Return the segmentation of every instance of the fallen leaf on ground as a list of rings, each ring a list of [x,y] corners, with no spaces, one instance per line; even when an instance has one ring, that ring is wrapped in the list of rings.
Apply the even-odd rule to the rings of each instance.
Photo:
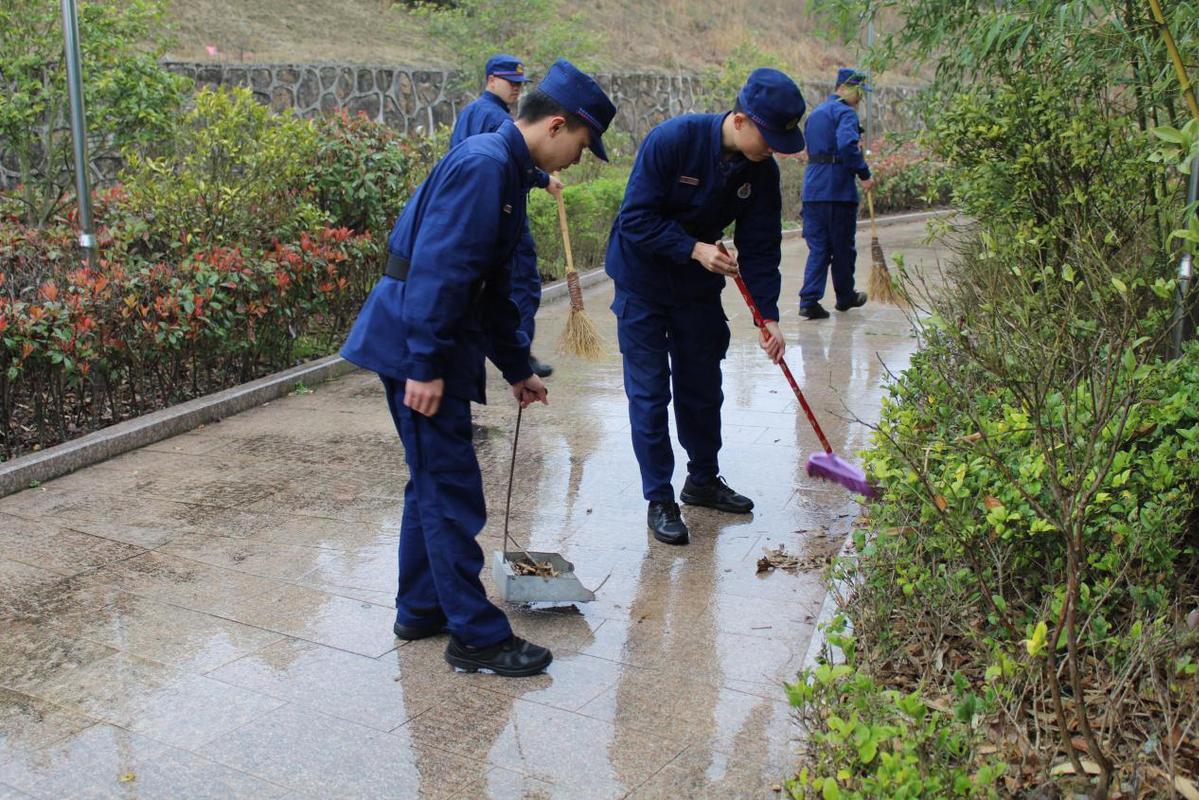
[[[1076,774],[1075,768],[1071,762],[1064,762],[1053,767],[1051,770],[1051,775],[1059,775]],[[1086,773],[1092,775],[1099,775],[1102,771],[1100,766],[1094,762],[1088,759],[1081,759],[1080,763]]]
[[[948,505],[946,498],[942,495],[938,495],[933,496],[933,501],[936,506],[939,510],[943,512],[947,509]]]
[[[131,782],[136,780],[136,776],[135,773],[130,772],[122,775],[119,777],[120,782]]]
[[[526,558],[525,559],[515,560],[510,562],[514,571],[517,575],[526,576],[555,577],[559,574],[553,567],[549,561],[543,562],[535,562]]]

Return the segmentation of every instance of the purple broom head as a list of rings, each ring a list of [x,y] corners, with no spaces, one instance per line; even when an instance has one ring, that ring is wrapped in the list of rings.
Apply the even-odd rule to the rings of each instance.
[[[863,471],[831,453],[818,453],[810,455],[807,462],[807,471],[808,475],[838,483],[853,492],[863,495],[868,498],[873,498],[878,495],[877,489],[869,483]]]

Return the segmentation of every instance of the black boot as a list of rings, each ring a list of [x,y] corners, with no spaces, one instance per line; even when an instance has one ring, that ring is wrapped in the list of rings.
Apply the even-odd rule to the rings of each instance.
[[[543,378],[550,376],[553,372],[553,367],[548,363],[540,360],[536,357],[530,354],[530,367],[537,376]]]
[[[863,306],[867,303],[868,297],[866,292],[855,292],[854,298],[849,303],[845,304],[838,302],[835,306],[836,310],[843,312],[847,311],[851,309]]]
[[[732,490],[724,479],[718,476],[707,483],[702,485],[694,483],[689,475],[679,498],[686,504],[704,506],[731,513],[749,513],[754,507],[752,500]]]
[[[393,631],[396,637],[403,640],[412,641],[432,637],[448,631],[444,622],[427,626],[410,626],[395,622],[393,625]]]
[[[488,670],[505,677],[522,677],[534,675],[544,671],[552,661],[551,651],[513,635],[501,642],[487,647],[472,647],[459,641],[457,637],[451,635],[444,657],[451,666],[469,672]]]
[[[830,316],[828,311],[821,306],[819,302],[815,302],[807,304],[801,304],[799,311],[800,316],[813,320],[825,319]]]
[[[648,506],[647,517],[647,524],[657,540],[670,545],[684,545],[689,543],[689,531],[681,516],[678,505],[672,501],[651,501]]]

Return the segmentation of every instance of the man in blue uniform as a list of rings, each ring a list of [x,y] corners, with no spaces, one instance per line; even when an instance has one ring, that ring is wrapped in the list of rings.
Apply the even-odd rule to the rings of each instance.
[[[455,146],[471,136],[496,131],[506,121],[510,121],[510,106],[516,102],[527,79],[523,63],[513,56],[500,54],[491,57],[485,66],[486,86],[480,97],[466,106],[459,115],[452,133],[450,145]],[[520,329],[532,344],[535,331],[535,315],[540,305],[541,283],[534,243],[527,221],[512,266],[512,298],[520,311],[521,319]],[[538,169],[535,184],[556,196],[563,190],[561,181]],[[552,374],[552,366],[530,354],[530,366],[540,378]]]
[[[854,279],[856,255],[855,239],[859,198],[855,178],[860,179],[863,191],[873,188],[871,173],[860,147],[861,128],[855,109],[870,88],[863,73],[848,67],[838,70],[834,93],[813,110],[807,121],[808,164],[804,176],[802,195],[803,234],[809,249],[804,284],[800,293],[800,315],[809,319],[828,319],[829,313],[820,303],[825,291],[830,265],[836,298],[835,309],[844,312],[867,303],[867,294],[856,290]]]
[[[487,669],[510,677],[541,672],[553,659],[549,650],[514,636],[505,614],[488,600],[479,577],[485,559],[476,539],[486,517],[480,470],[471,439],[470,402],[485,402],[484,354],[499,367],[520,405],[547,400],[546,387],[530,368],[528,339],[519,331],[519,315],[510,297],[509,270],[525,224],[527,191],[535,184],[537,171],[553,171],[577,162],[585,146],[606,161],[601,137],[615,113],[614,106],[594,80],[560,59],[523,103],[517,122],[507,121],[494,133],[477,135],[450,150],[411,197],[390,234],[386,272],[368,297],[341,351],[345,359],[380,374],[409,468],[400,537],[395,635],[408,641],[450,632],[445,658],[453,667],[469,670]]]
[[[781,250],[781,202],[779,170],[771,154],[802,151],[805,142],[799,124],[806,107],[800,90],[783,72],[759,68],[750,75],[731,113],[683,115],[653,128],[640,147],[607,249],[606,270],[615,283],[615,313],[631,422],[633,446],[641,471],[643,494],[648,503],[647,523],[656,539],[669,544],[687,544],[690,534],[680,515],[671,480],[675,467],[667,411],[673,393],[679,440],[688,453],[688,476],[680,496],[682,502],[734,513],[749,513],[754,503],[731,488],[719,475],[721,368],[731,334],[719,299],[726,277],[741,272],[766,322],[761,344],[773,361],[781,357],[785,346],[777,324]],[[717,248],[725,228],[735,221],[735,259]]]

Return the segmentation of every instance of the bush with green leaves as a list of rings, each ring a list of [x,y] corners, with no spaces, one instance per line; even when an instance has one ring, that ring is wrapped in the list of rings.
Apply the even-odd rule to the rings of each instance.
[[[574,264],[579,271],[601,266],[607,246],[609,232],[623,199],[627,178],[627,173],[620,177],[613,174],[583,183],[569,183],[564,187],[563,196],[567,214]],[[556,200],[546,192],[535,190],[529,194],[528,207],[530,226],[537,247],[539,268],[544,280],[560,279],[565,273],[565,253],[562,242]]]
[[[826,633],[831,644],[845,647],[846,662],[837,664],[820,664],[802,671],[786,689],[790,702],[810,732],[806,745],[810,757],[784,787],[794,800],[871,800],[884,797],[890,800],[918,800],[922,798],[988,798],[997,796],[995,785],[1008,766],[998,759],[979,754],[986,740],[973,724],[978,714],[994,704],[993,697],[975,695],[965,679],[957,680],[949,697],[931,703],[918,691],[900,691],[885,688],[856,663],[852,636],[846,635],[843,616],[830,621]]]
[[[6,0],[0,7],[0,136],[18,173],[19,191],[14,194],[24,224],[43,226],[70,204],[74,173],[60,5],[42,0]],[[116,160],[122,149],[153,152],[169,132],[189,85],[186,79],[166,71],[156,61],[162,53],[163,8],[157,0],[98,0],[79,4],[80,47],[84,73],[84,98],[87,115],[89,156],[93,165]]]
[[[273,240],[293,240],[300,232],[314,230],[322,221],[322,213],[310,194],[308,180],[319,142],[311,122],[284,115],[273,115],[245,88],[198,91],[192,108],[181,118],[168,152],[160,156],[143,156],[131,152],[120,179],[128,196],[124,209],[139,221],[146,254],[151,257],[198,244],[237,244],[255,247],[268,247]]]

